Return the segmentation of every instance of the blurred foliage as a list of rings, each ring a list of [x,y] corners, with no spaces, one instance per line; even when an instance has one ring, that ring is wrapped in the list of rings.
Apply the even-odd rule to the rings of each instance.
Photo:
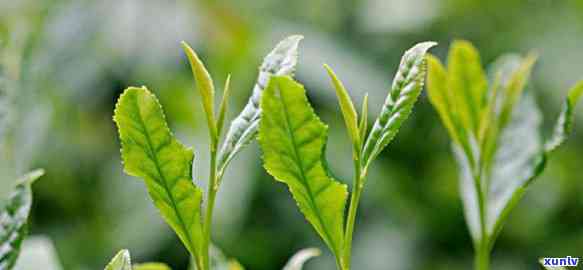
[[[338,179],[350,184],[350,145],[332,89],[322,64],[333,65],[358,105],[367,90],[370,94],[370,115],[377,115],[401,53],[417,41],[434,40],[441,44],[433,52],[443,59],[452,38],[466,38],[478,46],[486,65],[502,53],[536,51],[541,57],[533,73],[531,87],[545,115],[556,115],[567,88],[583,76],[583,0],[520,0],[315,0],[279,1],[223,0],[213,1],[111,0],[0,0],[0,37],[2,74],[10,74],[15,119],[7,130],[12,133],[2,145],[2,181],[36,166],[46,168],[46,176],[33,187],[36,195],[30,233],[51,238],[64,269],[100,269],[119,248],[131,249],[135,262],[162,261],[177,269],[185,269],[188,263],[187,252],[155,211],[141,182],[121,173],[119,146],[112,119],[114,101],[125,87],[147,85],[161,100],[172,128],[183,143],[194,145],[202,165],[208,161],[205,124],[186,58],[180,50],[180,40],[188,41],[199,52],[213,75],[233,74],[231,112],[239,112],[251,91],[261,57],[283,36],[298,33],[304,34],[297,79],[304,83],[318,114],[330,125],[328,156]],[[471,264],[471,241],[466,229],[457,190],[456,166],[449,152],[448,138],[427,98],[423,95],[413,114],[389,148],[371,168],[368,187],[364,191],[353,260],[359,269],[384,269],[384,262],[391,260],[392,269],[467,269]],[[219,196],[214,238],[219,246],[249,269],[280,269],[296,249],[320,243],[291,200],[284,185],[276,184],[262,169],[256,144],[234,160]],[[579,113],[572,139],[559,150],[542,177],[513,212],[493,254],[493,269],[536,269],[538,257],[578,256],[583,246],[583,183],[579,167],[583,162],[583,113]],[[307,269],[333,269],[333,259],[326,254],[307,263]]]

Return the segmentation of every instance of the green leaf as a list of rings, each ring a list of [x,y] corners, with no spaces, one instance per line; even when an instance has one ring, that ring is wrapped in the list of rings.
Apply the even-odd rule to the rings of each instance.
[[[342,82],[339,80],[334,72],[328,65],[324,65],[331,79],[334,86],[346,127],[349,136],[352,141],[355,153],[358,153],[360,149],[360,137],[358,125],[358,118],[357,113],[354,106],[351,98],[344,86]]]
[[[198,56],[195,52],[186,42],[182,42],[182,46],[184,50],[188,57],[191,66],[192,72],[196,82],[196,87],[202,98],[202,102],[204,110],[206,115],[209,131],[212,139],[216,139],[218,133],[216,123],[214,117],[214,96],[215,94],[214,85],[211,77],[204,65]]]
[[[448,72],[448,88],[452,93],[455,100],[455,106],[458,111],[458,116],[465,129],[472,132],[476,135],[478,134],[480,115],[480,110],[485,104],[487,88],[487,81],[486,76],[481,64],[479,53],[471,43],[462,40],[458,40],[451,43],[448,59],[447,74]]]
[[[361,140],[360,143],[362,144],[358,147],[362,148],[364,145],[364,141],[366,140],[366,136],[368,131],[368,93],[366,93],[363,99],[362,106],[361,117],[358,129],[360,133],[359,136]]]
[[[105,268],[105,270],[132,270],[131,263],[130,255],[129,251],[124,249],[118,252]]]
[[[233,120],[227,133],[220,153],[218,165],[220,175],[223,174],[228,164],[244,146],[248,145],[256,136],[261,114],[261,110],[259,106],[261,95],[269,80],[272,75],[282,76],[287,75],[292,76],[294,72],[297,63],[299,42],[303,39],[303,36],[295,35],[288,37],[280,42],[265,58],[259,70],[259,74],[252,94],[242,112]]]
[[[552,152],[561,145],[562,145],[572,131],[573,127],[574,119],[574,110],[578,101],[583,95],[583,81],[579,81],[570,91],[564,103],[563,108],[556,123],[553,135],[546,144],[545,148],[548,153]]]
[[[217,121],[218,136],[220,136],[222,132],[222,130],[224,126],[224,122],[228,105],[228,100],[230,96],[230,80],[231,76],[229,75],[228,74],[223,90],[223,94],[221,102],[219,108],[219,113]]]
[[[161,263],[145,263],[141,264],[137,264],[133,266],[133,270],[171,270],[171,269],[168,265]]]
[[[120,97],[116,105],[114,116],[118,129],[122,148],[121,152],[125,171],[128,175],[139,177],[144,179],[151,198],[165,220],[177,234],[187,248],[195,257],[200,258],[202,239],[201,210],[202,191],[192,181],[192,167],[194,155],[192,150],[184,146],[173,136],[168,127],[161,106],[156,97],[145,88],[129,87]]]
[[[290,190],[301,211],[337,257],[340,255],[344,240],[343,234],[344,216],[347,194],[347,186],[334,180],[329,174],[324,158],[327,136],[327,126],[323,124],[314,112],[307,99],[304,88],[289,77],[273,77],[265,91],[261,102],[262,118],[259,130],[259,141],[263,151],[264,167],[276,180],[286,183]]]
[[[27,231],[26,227],[32,203],[32,195],[31,184],[37,179],[44,174],[44,170],[36,170],[27,174],[18,181],[16,186],[9,196],[8,201],[3,204],[0,210],[0,269],[5,270],[11,269],[14,265],[20,253],[21,245]]]
[[[448,79],[447,71],[438,59],[432,55],[428,55],[427,58],[428,71],[427,80],[427,89],[429,100],[438,113],[444,125],[450,136],[457,144],[461,144],[461,138],[465,138],[461,134],[462,132],[459,127],[455,109],[455,102],[453,92],[448,87],[447,81]]]
[[[291,258],[283,269],[284,270],[302,270],[305,263],[310,259],[315,257],[320,256],[321,253],[319,249],[315,248],[309,248],[298,251],[292,258]]]
[[[427,67],[426,66],[425,56],[427,51],[437,43],[433,42],[422,42],[409,49],[403,56],[398,70],[393,81],[392,88],[389,93],[379,116],[375,122],[365,144],[362,154],[362,160],[365,168],[367,168],[372,160],[390,143],[397,133],[402,124],[409,116],[416,101],[422,90],[424,82]]]

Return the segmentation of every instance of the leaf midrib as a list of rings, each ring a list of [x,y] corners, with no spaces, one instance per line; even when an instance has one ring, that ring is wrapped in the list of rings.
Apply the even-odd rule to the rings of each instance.
[[[152,158],[154,162],[156,170],[162,179],[164,183],[162,185],[164,189],[169,195],[170,200],[173,208],[177,213],[177,217],[179,221],[180,225],[186,234],[188,242],[189,248],[194,250],[194,246],[191,238],[190,231],[188,230],[180,212],[178,209],[174,196],[170,191],[166,180],[167,180],[161,169],[159,165],[159,161],[156,153],[152,153]],[[138,109],[139,120],[139,124],[144,128],[144,132],[149,149],[151,153],[154,148],[151,140],[147,126],[145,124],[140,108],[137,96],[134,100],[136,108]],[[169,139],[172,140],[172,138]]]
[[[282,92],[278,83],[277,87],[279,91],[284,114],[286,122],[286,130],[289,136],[293,146],[293,152],[295,161],[300,165],[299,167],[301,178],[302,183],[306,186],[310,200],[310,205],[315,213],[319,223],[321,224],[324,233],[331,243],[336,242],[331,238],[327,228],[324,223],[319,210],[315,205],[315,201],[313,193],[310,186],[307,182],[303,166],[300,160],[297,148],[297,144],[295,138],[291,129],[291,122],[287,108],[285,98]],[[333,245],[334,253],[339,254],[337,249],[336,251],[336,245]]]

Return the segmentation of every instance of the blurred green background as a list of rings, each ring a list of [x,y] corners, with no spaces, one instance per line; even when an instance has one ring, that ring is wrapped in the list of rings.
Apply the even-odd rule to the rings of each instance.
[[[583,1],[567,0],[343,0],[229,0],[207,1],[126,0],[79,1],[0,0],[0,39],[3,82],[11,101],[2,104],[1,115],[11,120],[1,129],[7,136],[2,148],[2,181],[8,181],[31,168],[43,167],[47,174],[34,185],[35,199],[30,230],[34,237],[27,247],[53,242],[64,269],[101,269],[118,249],[130,248],[135,261],[163,261],[177,269],[186,269],[188,254],[149,201],[143,182],[123,174],[120,161],[119,144],[112,117],[114,102],[125,87],[146,85],[159,96],[171,126],[181,141],[194,147],[198,157],[198,177],[206,180],[207,138],[202,109],[180,41],[186,40],[201,54],[219,89],[228,73],[232,73],[231,119],[241,110],[251,91],[261,59],[280,39],[291,34],[303,34],[297,79],[305,84],[318,113],[331,129],[327,156],[335,174],[344,182],[351,183],[350,146],[333,92],[322,63],[331,64],[358,104],[369,91],[371,119],[378,113],[402,53],[416,42],[433,39],[441,44],[432,51],[443,60],[452,38],[470,39],[479,49],[486,65],[503,53],[537,51],[540,56],[529,87],[543,109],[548,132],[569,86],[583,77]],[[449,151],[448,137],[426,96],[422,96],[408,122],[372,169],[359,212],[354,252],[354,269],[471,269],[472,247],[464,221],[458,190],[456,166]],[[316,234],[297,209],[283,184],[275,182],[262,168],[256,142],[237,157],[227,173],[218,199],[213,240],[226,252],[251,270],[279,270],[296,250],[310,246],[323,247]],[[583,105],[578,110],[576,131],[567,144],[556,153],[543,177],[539,178],[512,214],[494,250],[492,269],[537,269],[536,259],[543,256],[583,256]],[[333,261],[327,253],[307,264],[307,269],[334,269]],[[37,269],[49,269],[38,259]]]

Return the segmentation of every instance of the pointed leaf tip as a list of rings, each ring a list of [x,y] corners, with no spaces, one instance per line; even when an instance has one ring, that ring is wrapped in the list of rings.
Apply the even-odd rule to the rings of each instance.
[[[360,150],[360,137],[358,125],[358,117],[352,100],[346,89],[341,81],[337,77],[333,70],[326,64],[324,64],[324,68],[326,69],[334,87],[335,91],[339,104],[345,123],[347,131],[349,136],[352,141],[355,154],[357,154]]]
[[[186,42],[181,42],[182,46],[188,58],[195,81],[197,90],[201,96],[203,106],[207,120],[207,123],[212,140],[217,138],[217,130],[214,113],[214,94],[215,96],[214,84],[211,76],[201,60],[196,53]]]

